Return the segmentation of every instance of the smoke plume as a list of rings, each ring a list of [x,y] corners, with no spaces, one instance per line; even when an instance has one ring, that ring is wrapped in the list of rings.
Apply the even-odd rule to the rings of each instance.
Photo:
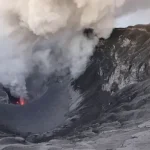
[[[44,76],[57,72],[62,72],[67,69],[69,70],[73,78],[78,77],[83,72],[86,67],[87,61],[92,54],[95,46],[98,42],[98,37],[108,38],[114,26],[115,9],[123,5],[124,1],[112,0],[4,0],[0,0],[0,25],[1,29],[0,34],[0,82],[4,85],[10,87],[12,92],[20,96],[27,96],[26,85],[26,79],[33,71],[36,66]],[[87,37],[82,31],[87,28],[91,28],[95,31]]]

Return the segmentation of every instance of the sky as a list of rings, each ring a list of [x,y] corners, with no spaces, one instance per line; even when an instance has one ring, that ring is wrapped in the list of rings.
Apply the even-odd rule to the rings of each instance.
[[[147,10],[139,10],[130,14],[120,17],[116,19],[116,25],[114,26],[119,27],[126,27],[131,25],[142,24],[149,24],[150,22],[150,9],[145,9]]]
[[[150,22],[150,0],[125,0],[125,4],[119,9],[117,9],[116,14],[116,27],[126,27],[131,25],[142,24],[149,24]],[[116,0],[116,2],[119,1],[123,1],[121,0]]]

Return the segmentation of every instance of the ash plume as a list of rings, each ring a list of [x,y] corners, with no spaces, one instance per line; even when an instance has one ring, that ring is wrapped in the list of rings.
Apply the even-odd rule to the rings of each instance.
[[[0,82],[4,85],[10,87],[12,92],[21,96],[27,96],[26,85],[26,79],[33,71],[36,66],[44,76],[46,76],[56,72],[62,72],[66,69],[68,69],[73,78],[77,78],[85,69],[89,58],[92,54],[95,46],[98,42],[98,37],[107,38],[109,37],[114,26],[115,13],[115,9],[121,7],[125,1],[111,0],[12,0],[0,0],[0,24],[1,28],[0,35],[1,40],[0,49],[1,49],[0,56]],[[93,29],[93,33],[88,37],[83,34],[83,30],[87,28]]]

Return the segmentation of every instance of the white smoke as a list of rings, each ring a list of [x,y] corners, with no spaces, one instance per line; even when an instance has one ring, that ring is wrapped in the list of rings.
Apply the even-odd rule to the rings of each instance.
[[[0,82],[5,85],[11,87],[12,91],[22,96],[26,95],[26,85],[25,80],[29,75],[32,71],[36,65],[44,75],[48,75],[55,72],[60,72],[68,68],[70,72],[73,77],[78,77],[85,68],[88,60],[91,55],[92,55],[94,48],[98,41],[98,37],[108,38],[114,26],[114,22],[115,8],[122,6],[124,1],[112,0],[4,0],[0,0],[0,19],[2,30],[0,33],[2,41],[0,49]],[[87,38],[82,31],[86,28],[93,28],[96,35],[91,35],[91,38]]]

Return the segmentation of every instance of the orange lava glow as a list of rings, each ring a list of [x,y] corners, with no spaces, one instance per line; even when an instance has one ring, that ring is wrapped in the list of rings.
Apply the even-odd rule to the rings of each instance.
[[[25,100],[22,98],[19,99],[19,103],[21,106],[25,105]]]

